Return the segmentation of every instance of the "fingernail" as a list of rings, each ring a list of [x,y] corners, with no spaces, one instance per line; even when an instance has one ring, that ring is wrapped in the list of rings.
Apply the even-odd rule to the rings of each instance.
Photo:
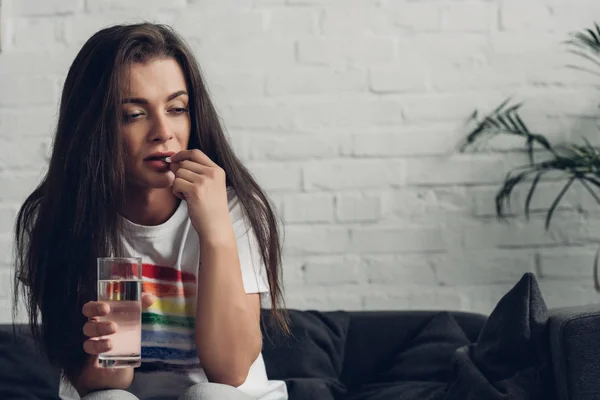
[[[165,162],[169,163],[173,162],[172,161],[171,157],[165,157]]]

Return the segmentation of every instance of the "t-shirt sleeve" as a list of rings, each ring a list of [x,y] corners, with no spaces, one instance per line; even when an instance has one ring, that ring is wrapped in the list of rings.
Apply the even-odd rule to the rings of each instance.
[[[269,292],[269,286],[266,272],[266,268],[260,254],[260,249],[254,232],[248,220],[245,216],[240,202],[235,199],[230,203],[230,212],[236,237],[236,241],[238,252],[243,283],[246,293],[265,293]]]

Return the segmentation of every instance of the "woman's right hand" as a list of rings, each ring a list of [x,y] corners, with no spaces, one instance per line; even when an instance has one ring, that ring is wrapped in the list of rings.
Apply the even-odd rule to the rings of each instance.
[[[85,341],[83,346],[86,353],[95,356],[110,351],[113,346],[109,337],[103,337],[114,334],[118,328],[115,322],[109,321],[100,321],[99,318],[106,316],[110,313],[110,306],[106,302],[96,301],[90,301],[83,306],[82,313],[88,318],[88,322],[84,323],[83,330],[84,335],[89,338]],[[146,309],[154,303],[155,299],[153,295],[146,293],[142,293],[142,308]]]
[[[117,331],[118,327],[115,322],[107,321],[100,321],[99,318],[110,314],[110,306],[106,302],[90,301],[83,306],[82,312],[88,319],[83,328],[83,333],[88,337],[83,346],[86,353],[90,355],[82,371],[74,385],[76,389],[81,397],[92,391],[102,389],[127,389],[131,384],[133,377],[133,368],[123,368],[119,369],[111,368],[103,368],[98,365],[98,355],[108,351],[113,347],[109,337],[99,339],[104,336],[109,336]],[[152,294],[142,293],[142,308],[146,309],[155,302],[155,298]]]

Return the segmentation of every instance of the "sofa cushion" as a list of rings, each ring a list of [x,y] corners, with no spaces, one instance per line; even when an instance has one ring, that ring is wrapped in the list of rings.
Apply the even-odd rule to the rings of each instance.
[[[446,400],[473,398],[483,398],[491,400],[503,400],[507,399],[522,400],[551,400],[555,398],[554,382],[552,377],[548,333],[548,315],[546,306],[534,275],[528,272],[499,302],[489,317],[479,336],[477,343],[460,349],[456,352],[455,357],[453,377],[448,386]]]
[[[349,322],[349,315],[343,311],[324,313],[316,311],[307,311],[289,310],[289,318],[291,336],[287,337],[277,333],[268,326],[264,326],[265,332],[265,338],[263,346],[263,355],[266,361],[267,372],[270,379],[278,379],[286,381],[290,400],[313,399],[333,399],[345,393],[346,389],[339,378],[342,367],[345,343]]]
[[[33,340],[25,334],[21,328],[16,337],[10,327],[5,326],[0,331],[0,399],[39,400],[59,400],[58,393],[59,376],[49,365],[34,345]]]
[[[351,396],[352,400],[381,400],[393,398],[420,399],[428,399],[438,396],[444,392],[446,384],[450,379],[452,371],[452,361],[455,350],[460,347],[470,343],[462,328],[458,325],[454,317],[449,312],[441,312],[434,315],[425,323],[408,344],[399,348],[390,361],[387,369],[373,382],[365,385]]]

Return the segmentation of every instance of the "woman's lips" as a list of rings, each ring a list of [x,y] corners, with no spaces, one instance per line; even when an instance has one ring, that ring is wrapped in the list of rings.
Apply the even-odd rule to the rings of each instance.
[[[170,159],[171,158],[167,157],[166,158],[169,158],[169,161],[165,160],[165,158],[162,158],[156,159],[158,158],[150,159],[145,161],[146,164],[154,169],[159,172],[163,172],[170,171]]]

